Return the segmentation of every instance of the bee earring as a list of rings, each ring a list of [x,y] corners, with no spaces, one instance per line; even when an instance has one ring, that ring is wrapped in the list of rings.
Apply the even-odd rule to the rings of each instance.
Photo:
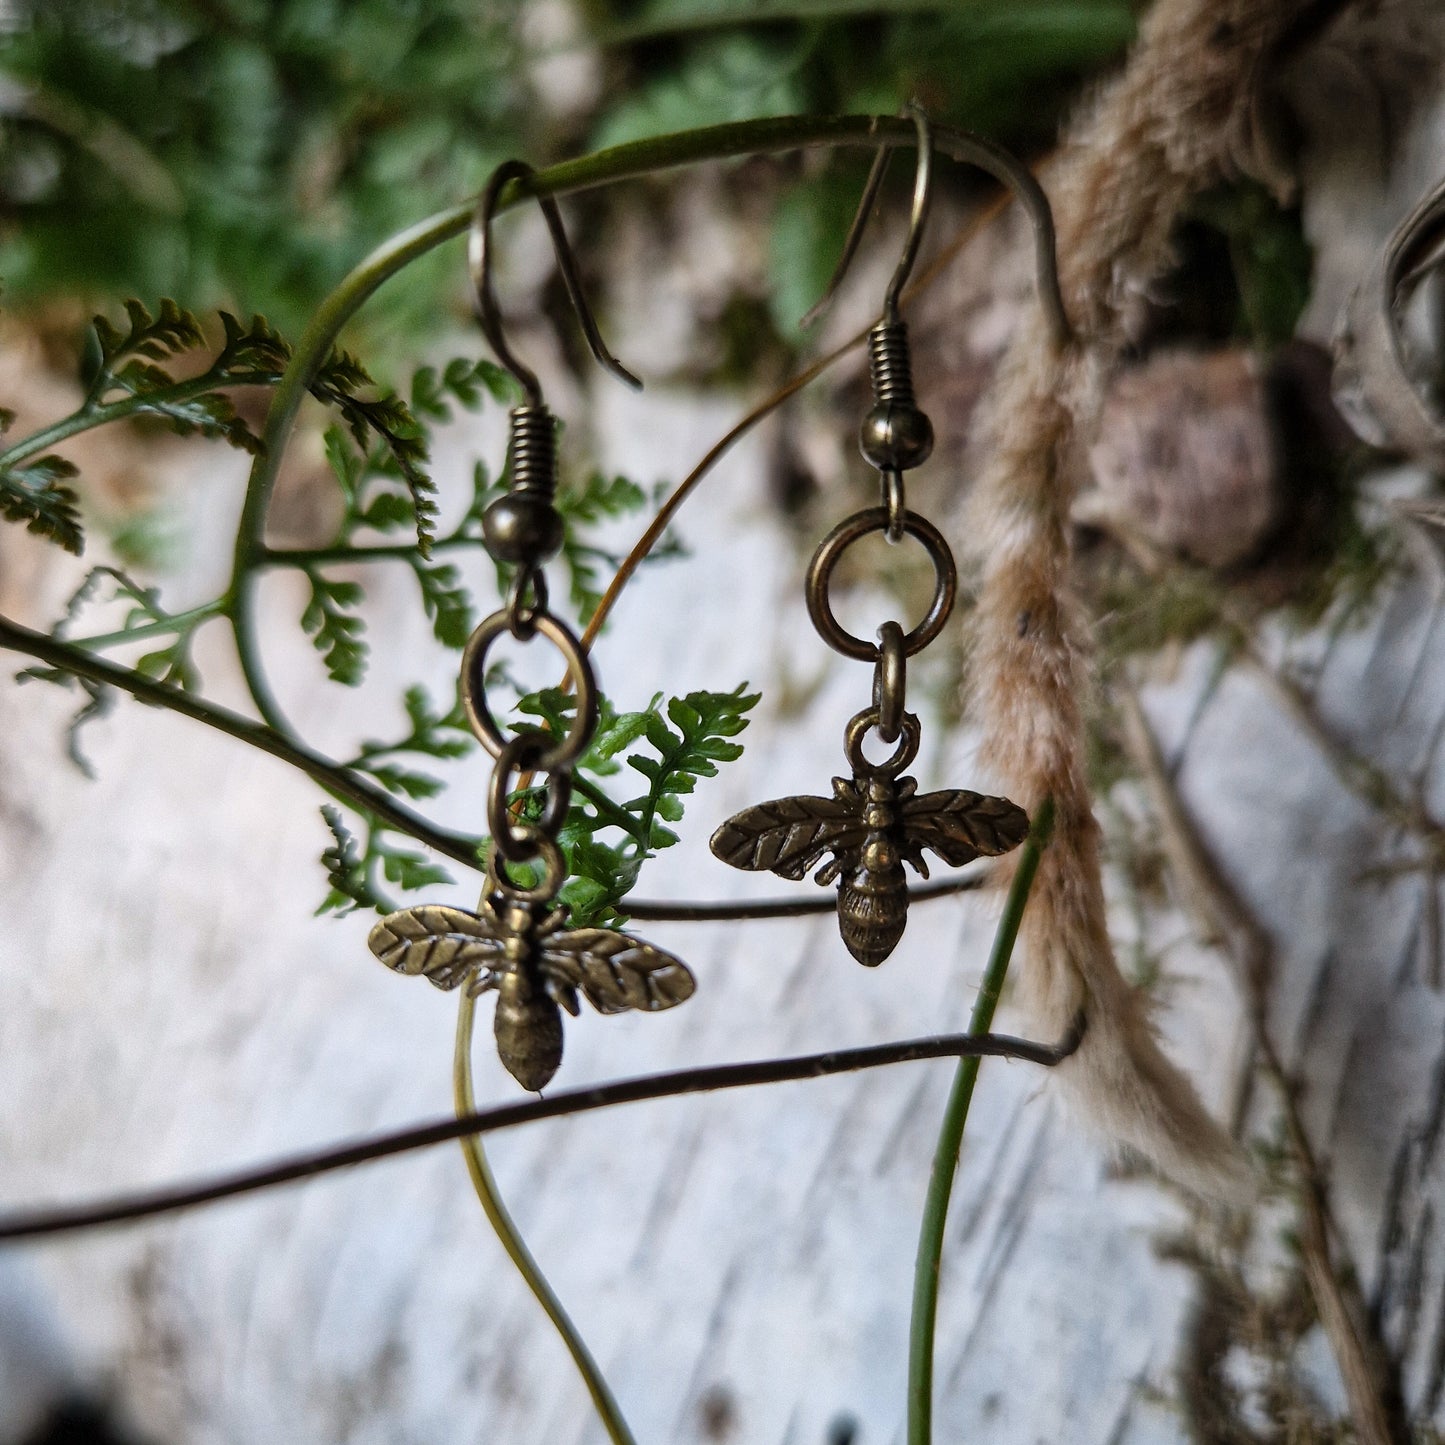
[[[543,563],[557,552],[563,540],[562,521],[553,502],[557,486],[556,421],[545,403],[537,376],[517,359],[505,340],[491,276],[490,224],[503,185],[534,174],[526,163],[509,160],[494,172],[479,203],[470,238],[469,257],[481,326],[497,357],[520,384],[527,400],[509,414],[508,493],[491,504],[483,518],[484,541],[494,560],[517,567],[505,606],[478,624],[463,653],[460,693],[473,730],[495,762],[488,793],[489,845],[484,889],[477,912],[444,905],[422,905],[390,914],[372,928],[368,946],[385,965],[401,974],[421,974],[440,989],[497,990],[494,1032],[501,1062],[526,1090],[543,1089],[560,1065],[563,1048],[561,1010],[577,1015],[579,992],[601,1013],[666,1009],[692,996],[696,982],[682,961],[644,942],[607,928],[568,928],[568,910],[555,901],[567,872],[557,837],[567,815],[573,768],[592,740],[598,720],[599,693],[587,653],[569,627],[550,612]],[[576,704],[572,726],[562,738],[532,731],[505,738],[486,699],[487,655],[504,632],[523,644],[541,635],[562,652]],[[594,355],[604,367],[635,387],[641,385],[606,349],[583,295],[557,208],[549,198],[540,197],[566,287]],[[533,819],[519,819],[513,801],[527,778],[545,778]],[[528,867],[539,877],[532,884],[515,882],[508,868]]]
[[[823,641],[846,657],[874,663],[872,703],[853,717],[844,730],[844,752],[853,777],[833,779],[833,797],[795,796],[754,805],[727,820],[710,839],[715,856],[742,870],[767,870],[795,882],[822,861],[815,881],[838,885],[837,910],[842,940],[858,962],[875,967],[890,955],[905,930],[909,897],[905,863],[927,878],[926,848],[952,866],[1011,850],[1025,839],[1029,818],[1014,802],[960,789],[918,794],[915,779],[902,775],[917,755],[921,734],[919,719],[905,709],[906,661],[936,639],[949,618],[956,596],[956,567],[948,544],[936,526],[906,507],[903,473],[925,462],[932,448],[932,425],[915,402],[906,324],[900,315],[900,298],[922,237],[931,198],[932,141],[924,112],[910,108],[919,137],[912,217],[904,250],[886,293],[883,319],[868,332],[868,351],[874,402],[860,429],[862,455],[880,472],[881,504],[845,519],[826,536],[811,559],[804,590],[810,619]],[[884,622],[873,644],[846,632],[837,621],[830,602],[830,579],[843,553],[863,538],[881,531],[892,543],[910,535],[925,548],[936,575],[933,598],[924,619],[906,633],[896,621]],[[885,149],[875,163],[842,259],[820,307],[830,298],[850,260],[888,161]],[[864,740],[872,730],[894,752],[876,764],[863,753]]]

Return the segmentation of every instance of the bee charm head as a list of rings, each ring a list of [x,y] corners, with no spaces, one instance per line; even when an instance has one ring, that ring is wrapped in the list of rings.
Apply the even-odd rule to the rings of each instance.
[[[915,758],[921,731],[915,714],[903,714],[899,746],[883,764],[873,764],[862,754],[862,739],[878,718],[871,708],[851,719],[844,740],[854,777],[833,779],[833,797],[795,796],[755,805],[727,819],[711,838],[711,849],[722,861],[746,870],[764,870],[797,881],[827,856],[815,877],[820,884],[838,883],[837,910],[841,937],[855,960],[874,967],[890,955],[905,931],[909,898],[904,862],[927,879],[926,848],[952,866],[1009,851],[1024,840],[1029,824],[1026,812],[1008,800],[959,789],[918,794],[915,779],[900,774]]]

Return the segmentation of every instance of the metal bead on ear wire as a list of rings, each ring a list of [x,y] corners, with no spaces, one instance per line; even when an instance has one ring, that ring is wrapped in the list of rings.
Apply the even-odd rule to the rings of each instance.
[[[506,605],[479,623],[462,654],[461,695],[471,727],[495,762],[488,793],[489,845],[484,889],[476,912],[443,905],[420,905],[385,916],[370,932],[369,947],[384,964],[402,974],[421,974],[439,988],[498,992],[494,1031],[500,1059],[524,1088],[540,1091],[553,1077],[563,1057],[562,1009],[576,1016],[581,993],[600,1013],[667,1009],[691,996],[696,984],[688,968],[671,954],[610,928],[568,928],[568,910],[555,901],[567,874],[558,836],[566,818],[573,768],[592,740],[599,717],[599,692],[587,652],[572,629],[550,612],[543,565],[563,542],[562,520],[554,502],[557,486],[557,426],[535,374],[517,359],[506,340],[492,282],[490,225],[503,186],[534,174],[525,162],[507,161],[494,172],[477,207],[468,252],[480,324],[496,355],[522,386],[526,402],[510,412],[506,494],[491,504],[483,517],[484,540],[494,560],[517,567]],[[525,643],[540,634],[563,654],[576,705],[572,725],[562,738],[532,731],[505,737],[486,698],[487,656],[504,632]],[[562,274],[594,357],[631,386],[641,385],[606,349],[583,295],[559,214],[550,198],[538,197],[552,236]],[[535,817],[520,819],[511,802],[524,780],[544,778]],[[528,866],[541,877],[524,885],[507,872],[509,866]]]
[[[733,866],[798,880],[820,863],[816,882],[838,885],[837,910],[842,940],[858,962],[874,967],[889,956],[905,930],[909,898],[905,863],[927,878],[926,848],[953,866],[1009,851],[1024,840],[1029,824],[1026,813],[1011,801],[960,789],[918,794],[916,780],[902,774],[916,757],[922,733],[919,719],[905,710],[906,662],[941,633],[956,600],[956,569],[950,549],[938,529],[906,506],[903,473],[926,461],[934,443],[931,423],[915,401],[906,325],[900,314],[900,297],[921,242],[931,195],[932,142],[926,115],[911,106],[919,140],[911,223],[903,253],[886,292],[883,319],[869,331],[869,366],[875,401],[860,428],[860,449],[880,474],[881,504],[845,519],[825,537],[810,562],[804,591],[810,618],[823,641],[847,657],[874,662],[873,703],[849,720],[843,741],[852,779],[833,778],[833,797],[795,796],[755,805],[728,819],[710,839],[713,854]],[[924,619],[908,632],[892,620],[879,627],[876,645],[850,634],[837,622],[828,591],[837,560],[858,540],[880,530],[893,542],[910,535],[924,546],[935,571],[934,596]],[[838,267],[811,319],[830,298],[850,263],[888,161],[886,149],[876,160]],[[864,738],[874,730],[895,751],[881,763],[871,762],[863,751]]]
[[[490,555],[499,562],[518,564],[553,558],[563,544],[564,523],[554,504],[556,484],[556,419],[545,405],[517,407],[509,414],[510,430],[506,471],[510,479],[509,491],[486,507],[482,520],[484,541]]]

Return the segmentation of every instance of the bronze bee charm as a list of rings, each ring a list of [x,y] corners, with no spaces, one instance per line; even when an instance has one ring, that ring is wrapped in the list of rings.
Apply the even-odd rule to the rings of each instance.
[[[838,882],[837,908],[841,937],[854,958],[866,966],[877,966],[893,951],[905,930],[909,899],[904,862],[928,878],[924,849],[930,849],[951,866],[1008,852],[1023,841],[1030,825],[1026,812],[1010,801],[965,790],[944,790],[918,795],[916,779],[900,775],[916,754],[919,731],[915,716],[904,714],[903,739],[893,757],[878,766],[862,755],[861,741],[874,715],[865,711],[848,724],[847,750],[854,777],[833,779],[834,797],[796,796],[758,804],[730,817],[712,836],[710,847],[719,859],[744,870],[767,870],[796,882],[828,854],[832,855],[815,876],[819,884]]]
[[[494,1028],[499,1058],[524,1089],[540,1091],[555,1075],[563,1054],[561,1008],[576,1017],[579,990],[599,1013],[665,1010],[689,998],[695,990],[694,976],[676,956],[612,929],[591,927],[567,929],[568,909],[492,891],[483,896],[478,913],[443,905],[422,905],[390,914],[373,926],[368,946],[385,965],[402,974],[420,974],[445,991],[465,985],[473,996],[494,988],[498,991]]]

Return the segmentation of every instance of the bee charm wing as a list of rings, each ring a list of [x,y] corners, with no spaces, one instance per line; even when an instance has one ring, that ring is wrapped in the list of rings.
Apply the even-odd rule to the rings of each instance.
[[[606,928],[582,928],[557,934],[542,944],[541,969],[547,974],[580,990],[599,1013],[610,1014],[631,1010],[661,1011],[687,1000],[695,990],[695,980],[689,969],[676,957],[641,940]]]
[[[372,951],[386,966],[402,974],[424,976],[437,987],[449,991],[476,974],[486,973],[475,992],[495,984],[493,966],[504,957],[504,946],[488,918],[446,905],[423,905],[389,914],[374,926],[367,940]]]
[[[966,790],[942,790],[908,798],[901,804],[900,813],[904,837],[916,852],[927,846],[951,866],[959,866],[982,856],[997,856],[1012,850],[1026,838],[1030,822],[1024,810],[1007,799],[977,794]]]
[[[840,799],[809,796],[795,796],[754,805],[727,819],[710,839],[711,850],[719,859],[735,867],[750,871],[768,870],[791,881],[799,881],[824,854],[859,846],[867,831],[856,811]]]

